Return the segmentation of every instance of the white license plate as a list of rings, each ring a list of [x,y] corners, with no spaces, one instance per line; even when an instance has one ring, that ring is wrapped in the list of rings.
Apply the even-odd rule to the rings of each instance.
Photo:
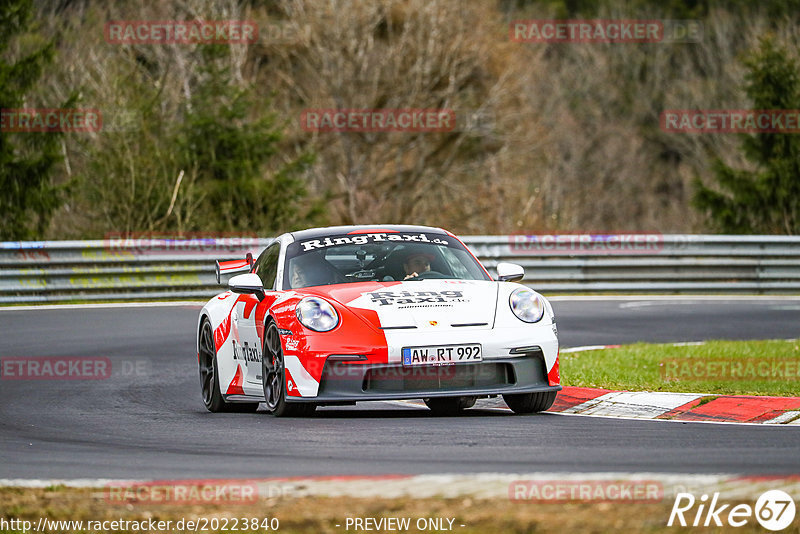
[[[463,363],[478,362],[482,361],[482,352],[480,344],[463,344],[459,345],[446,345],[411,347],[404,347],[402,351],[403,366],[444,365],[458,363]]]

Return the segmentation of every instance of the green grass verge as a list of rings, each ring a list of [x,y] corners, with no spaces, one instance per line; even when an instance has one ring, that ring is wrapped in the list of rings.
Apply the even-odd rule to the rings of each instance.
[[[700,345],[645,344],[639,343],[618,348],[561,354],[560,364],[563,385],[638,391],[663,391],[741,395],[800,396],[800,341],[769,340],[765,341],[710,341]]]

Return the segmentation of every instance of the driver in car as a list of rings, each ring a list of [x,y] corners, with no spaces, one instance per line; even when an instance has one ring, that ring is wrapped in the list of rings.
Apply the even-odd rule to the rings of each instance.
[[[406,274],[404,280],[417,277],[422,273],[430,271],[431,269],[430,263],[433,258],[431,254],[416,252],[411,252],[406,258],[403,264],[403,267]]]

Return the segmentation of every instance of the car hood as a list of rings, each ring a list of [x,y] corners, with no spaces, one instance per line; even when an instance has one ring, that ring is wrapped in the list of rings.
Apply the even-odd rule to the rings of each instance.
[[[376,314],[381,329],[440,328],[444,327],[461,328],[493,328],[497,303],[498,283],[490,281],[439,280],[438,279],[399,282],[344,284],[332,287],[327,292],[330,297],[347,306],[358,314],[360,310],[370,310],[376,313],[359,313],[373,321]]]

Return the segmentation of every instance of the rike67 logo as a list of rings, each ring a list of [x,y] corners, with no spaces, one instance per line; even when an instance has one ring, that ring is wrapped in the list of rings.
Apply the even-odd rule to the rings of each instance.
[[[747,524],[754,518],[764,528],[771,531],[782,531],[794,522],[796,511],[795,504],[791,496],[782,490],[769,490],[760,495],[753,508],[748,504],[719,504],[719,493],[715,491],[709,503],[709,495],[703,494],[698,501],[692,493],[678,493],[670,514],[667,526],[679,525],[683,527],[689,526],[698,527],[721,526],[741,527]]]

